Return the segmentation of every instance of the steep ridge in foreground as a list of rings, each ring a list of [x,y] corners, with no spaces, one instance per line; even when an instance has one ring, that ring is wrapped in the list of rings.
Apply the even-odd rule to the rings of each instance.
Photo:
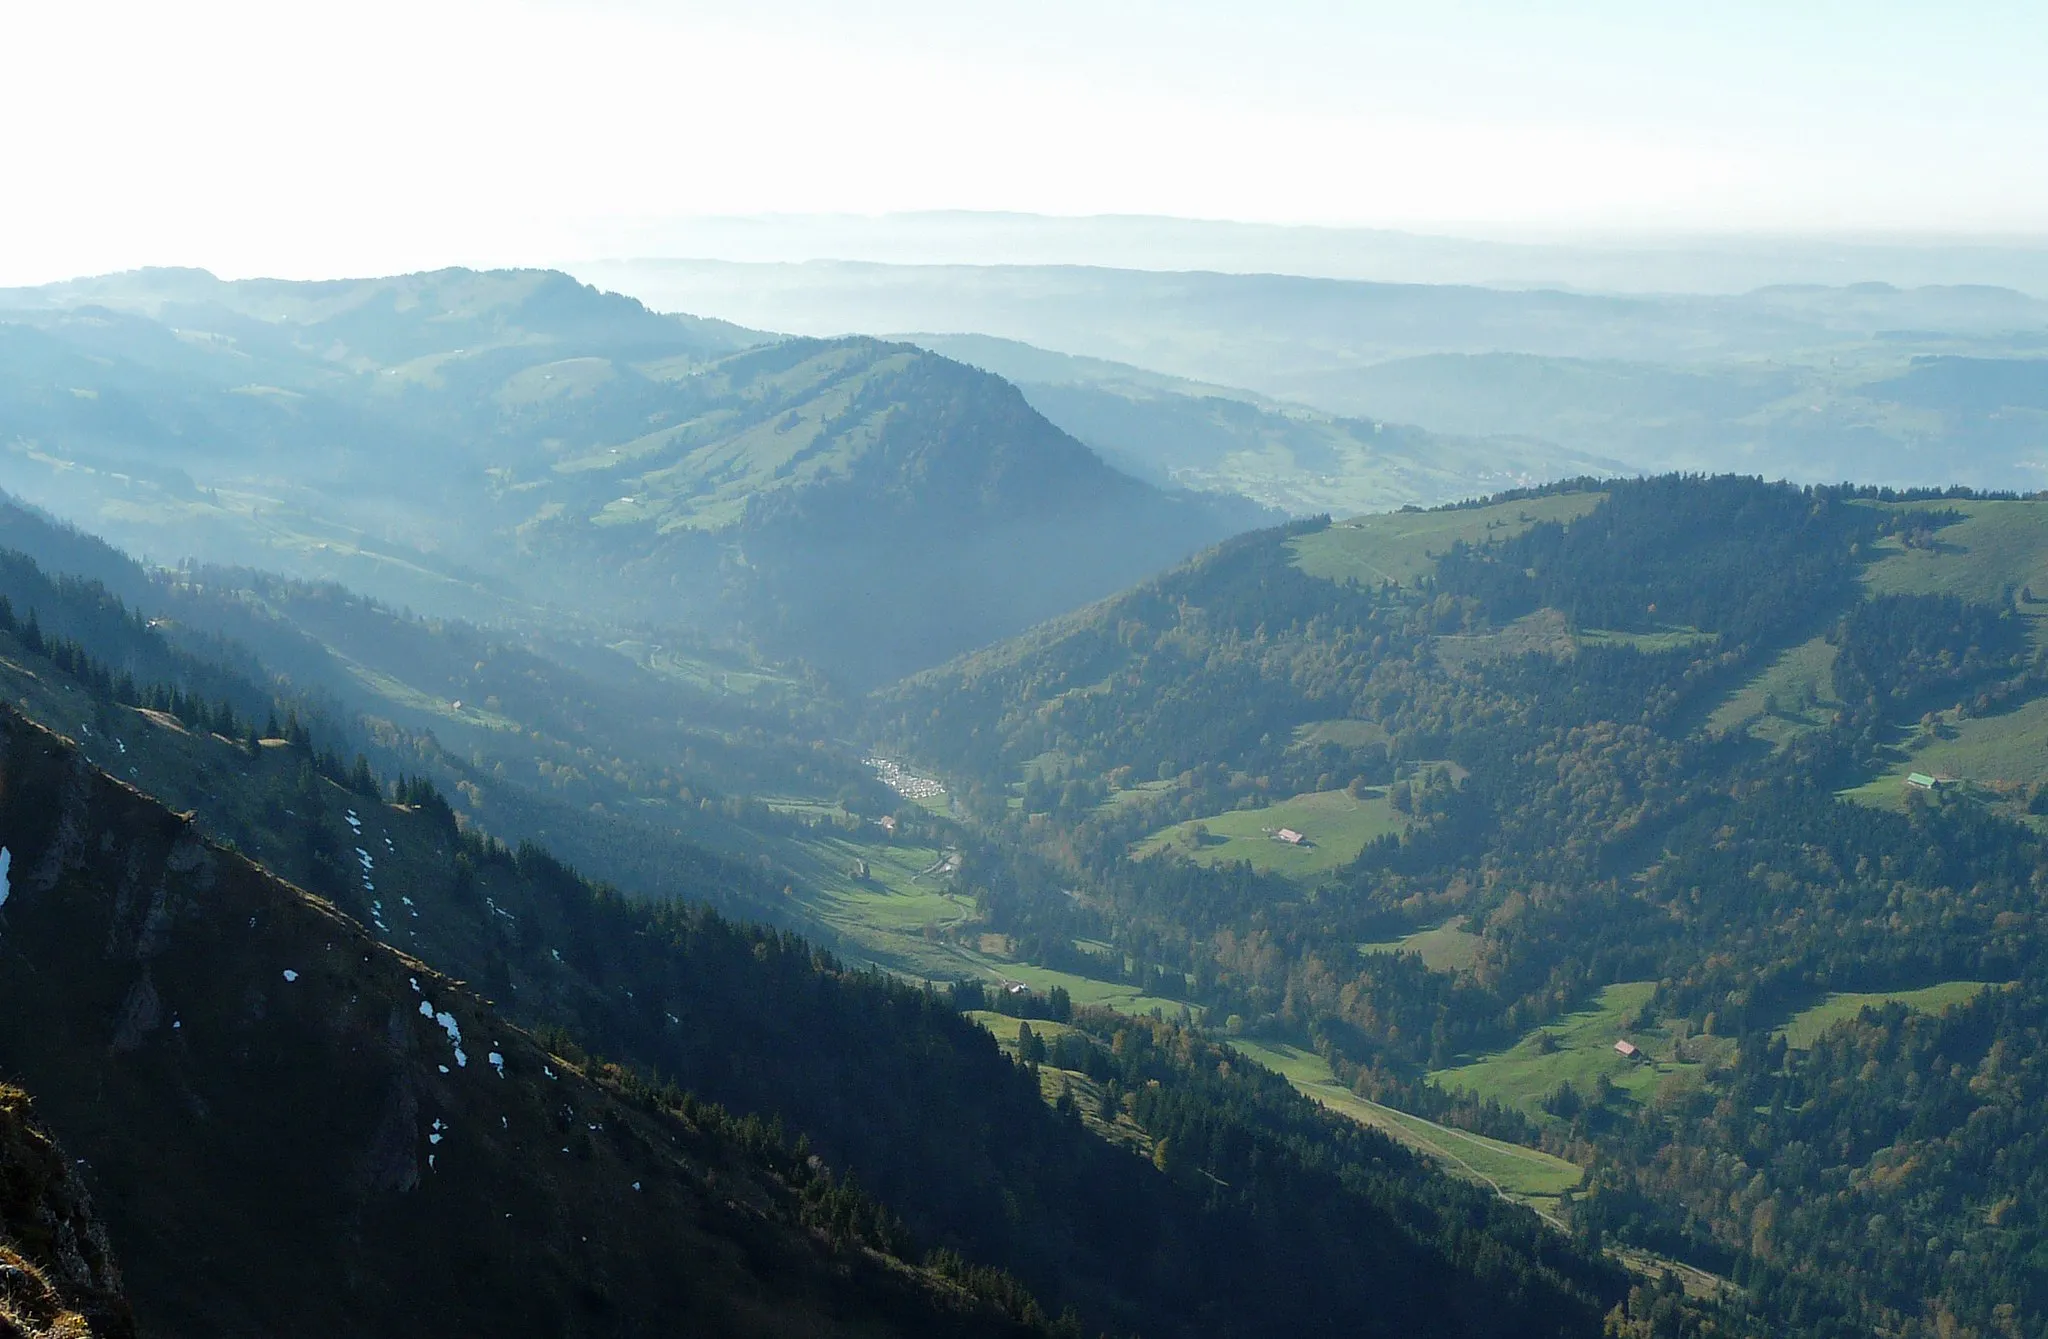
[[[125,1339],[134,1334],[134,1325],[104,1229],[94,1215],[90,1200],[61,1150],[34,1122],[27,1093],[0,1085],[0,1336],[10,1339]]]
[[[958,1290],[860,1243],[892,1240],[891,1219],[768,1135],[689,1105],[676,1113],[611,1071],[587,1075],[552,1057],[461,985],[374,941],[353,920],[197,836],[189,823],[94,769],[65,741],[7,712],[0,730],[0,1073],[31,1088],[97,1190],[146,1334],[984,1334],[1028,1331]]]

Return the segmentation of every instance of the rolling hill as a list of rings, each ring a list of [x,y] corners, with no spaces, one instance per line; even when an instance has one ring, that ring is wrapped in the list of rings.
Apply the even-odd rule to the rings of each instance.
[[[855,683],[894,676],[1104,594],[1257,518],[1256,509],[1218,499],[1170,496],[1116,472],[1042,418],[1002,381],[912,348],[865,340],[770,342],[718,323],[663,316],[548,272],[447,273],[327,284],[221,283],[199,273],[150,271],[7,295],[0,407],[8,486],[137,550],[256,566],[350,585],[431,612],[514,617],[550,604],[592,621],[696,630],[812,661]]]
[[[1292,514],[1354,514],[1413,505],[1429,506],[1560,478],[1614,472],[1620,462],[1572,452],[1526,436],[1459,437],[1373,419],[1350,419],[1243,391],[1165,376],[1128,365],[1057,354],[1009,341],[974,335],[915,335],[915,343],[1010,379],[1037,410],[1118,467],[1160,485],[1239,495]]]
[[[2039,414],[1977,379],[1960,414],[1937,412],[1890,392],[1924,358],[2037,364],[2048,336],[2048,302],[2014,290],[1967,284],[1898,288],[1882,283],[1778,285],[1735,294],[1613,293],[1347,281],[1290,276],[1022,265],[740,264],[651,260],[585,265],[580,273],[661,307],[705,311],[803,333],[917,330],[1015,341],[1073,356],[1129,364],[1163,376],[1248,390],[1343,418],[1409,424],[1442,436],[1530,438],[1503,459],[1607,458],[1640,470],[1756,471],[1801,481],[2029,489],[2042,486]]]
[[[2040,1332],[2039,1224],[2009,1214],[2047,1151],[2032,1136],[2048,1099],[2034,1037],[2048,1011],[2037,890],[2048,875],[2048,780],[2038,762],[2048,671],[2040,633],[2048,502],[1670,475],[1535,489],[1456,508],[1296,524],[1242,537],[1104,603],[896,686],[875,698],[871,730],[915,767],[944,781],[1010,858],[1005,895],[977,931],[1008,934],[1024,959],[1136,963],[1135,974],[1253,1046],[1314,1053],[1296,1084],[1311,1094],[1335,1085],[1403,1112],[1591,1165],[1560,1211],[1575,1230],[1679,1260],[1740,1294],[1753,1314],[1802,1333],[1846,1334],[1934,1313]]]

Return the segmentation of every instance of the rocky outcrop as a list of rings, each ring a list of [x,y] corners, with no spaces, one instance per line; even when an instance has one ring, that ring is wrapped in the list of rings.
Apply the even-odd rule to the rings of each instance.
[[[28,1096],[18,1089],[0,1086],[0,1339],[126,1339],[136,1333],[104,1228],[94,1214],[88,1194],[63,1153],[34,1121]]]

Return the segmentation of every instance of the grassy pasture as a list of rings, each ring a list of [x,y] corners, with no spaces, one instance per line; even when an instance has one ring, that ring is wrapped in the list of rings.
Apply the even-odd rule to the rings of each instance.
[[[1130,1148],[1149,1158],[1155,1145],[1152,1137],[1123,1110],[1109,1106],[1103,1086],[1084,1073],[1042,1064],[1038,1073],[1041,1097],[1052,1106],[1064,1091],[1073,1096],[1084,1124],[1100,1137]],[[965,1015],[993,1034],[1004,1052],[1014,1057],[1022,1023],[1028,1021],[1034,1033],[1047,1041],[1077,1029],[1051,1020],[1021,1020],[990,1011],[971,1011]]]
[[[1540,654],[1563,660],[1573,654],[1577,645],[1565,616],[1558,610],[1543,607],[1491,631],[1481,633],[1444,635],[1434,638],[1432,652],[1439,663],[1452,668],[1527,654]]]
[[[998,979],[1019,981],[1043,993],[1057,987],[1066,989],[1076,1005],[1094,1005],[1133,1015],[1144,1015],[1156,1008],[1169,1016],[1176,1016],[1183,1007],[1189,1008],[1198,1022],[1203,1010],[1180,1001],[1141,994],[1132,986],[1043,967],[1031,963],[1005,960],[986,955],[975,954],[970,957],[980,965],[983,975]]]
[[[1837,648],[1820,636],[1786,650],[1721,703],[1705,722],[1710,730],[1745,730],[1753,737],[1780,746],[1803,733],[1826,724],[1832,713],[1843,705],[1837,697],[1833,677]],[[1767,710],[1774,701],[1777,711]]]
[[[1899,1002],[1916,1011],[1937,1014],[1973,998],[1983,990],[2004,988],[1993,983],[1969,981],[1952,981],[1918,989],[1888,992],[1859,993],[1843,992],[1830,993],[1824,1000],[1796,1014],[1779,1030],[1790,1048],[1805,1050],[1835,1024],[1858,1016],[1864,1008]]]
[[[1462,1089],[1543,1118],[1542,1098],[1567,1081],[1584,1096],[1591,1093],[1597,1077],[1604,1074],[1612,1086],[1638,1102],[1649,1102],[1662,1082],[1680,1082],[1704,1074],[1703,1056],[1726,1047],[1726,1040],[1706,1037],[1687,1039],[1682,1046],[1664,1027],[1632,1028],[1630,1023],[1655,990],[1651,982],[1611,984],[1590,1005],[1525,1036],[1506,1050],[1475,1058],[1430,1074],[1431,1080],[1446,1089]],[[1614,1051],[1615,1041],[1625,1038],[1639,1046],[1648,1060],[1628,1060]]]
[[[1371,585],[1389,581],[1407,585],[1435,568],[1434,557],[1459,540],[1473,543],[1510,538],[1543,521],[1570,521],[1588,513],[1606,498],[1604,493],[1575,493],[1541,497],[1483,507],[1443,511],[1385,513],[1354,518],[1289,541],[1295,566],[1312,577]]]
[[[1346,748],[1354,748],[1377,742],[1385,742],[1390,738],[1384,728],[1376,722],[1349,719],[1337,719],[1307,723],[1295,729],[1291,748],[1313,749],[1327,743]]]
[[[1359,1097],[1338,1083],[1322,1057],[1286,1044],[1239,1039],[1228,1043],[1233,1049],[1281,1074],[1299,1091],[1333,1111],[1381,1131],[1398,1142],[1437,1161],[1453,1174],[1489,1184],[1505,1195],[1541,1207],[1578,1186],[1583,1174],[1577,1165],[1536,1150],[1447,1127]]]
[[[2038,596],[2048,597],[2048,502],[1959,500],[1893,505],[1894,510],[1954,510],[1965,519],[1935,532],[1932,549],[1906,549],[1894,539],[1881,542],[1862,578],[1867,589],[1878,594],[1950,594],[1978,602],[2000,603],[2008,587],[2032,587]],[[2020,610],[2040,627],[2040,619],[2048,615],[2048,605],[2022,606]]]
[[[1577,634],[1576,643],[1581,646],[1623,646],[1647,653],[1653,653],[1694,647],[1712,643],[1719,635],[1683,625],[1665,625],[1652,632],[1638,633],[1604,629],[1583,629]]]
[[[1029,1022],[1034,1033],[1047,1041],[1077,1031],[1071,1025],[1047,1019],[1022,1020],[993,1011],[974,1010],[966,1012],[966,1016],[993,1034],[1006,1050],[1014,1048],[1019,1038],[1021,1024]]]
[[[1415,932],[1395,940],[1358,945],[1360,953],[1386,953],[1413,952],[1421,958],[1425,966],[1433,971],[1452,972],[1469,970],[1476,964],[1483,937],[1464,929],[1464,918],[1458,917],[1438,926]]]
[[[1075,974],[1009,958],[998,936],[983,936],[978,943],[962,942],[938,931],[953,931],[976,916],[974,899],[951,890],[943,876],[923,874],[945,854],[934,848],[831,832],[817,832],[777,843],[777,856],[798,876],[803,912],[838,935],[842,954],[913,979],[950,980],[970,977],[993,983],[1020,982],[1043,994],[1063,987],[1077,1005],[1097,1005],[1133,1015],[1157,1010],[1176,1016],[1186,1006],[1183,1001],[1144,994],[1128,983]],[[868,879],[859,881],[853,874],[858,859],[868,863]]]
[[[1902,728],[1891,752],[1892,764],[1886,771],[1859,786],[1841,792],[1844,798],[1873,807],[1902,810],[1907,794],[1906,775],[1915,771],[1956,778],[1965,784],[1965,792],[1985,799],[2048,779],[2048,698],[2039,698],[1987,717],[1960,717],[1952,711],[1939,714],[1933,732],[1916,727]]]
[[[834,831],[818,831],[776,844],[777,856],[799,877],[803,910],[837,934],[848,947],[893,970],[939,978],[990,973],[959,962],[959,950],[927,937],[927,927],[946,927],[969,919],[976,911],[972,899],[950,891],[942,879],[919,876],[942,858],[943,852],[933,847],[891,843],[881,838],[854,837]],[[869,876],[864,880],[855,878],[856,861],[866,861]]]
[[[1099,812],[1109,812],[1157,796],[1170,794],[1177,788],[1177,782],[1170,780],[1156,780],[1141,783],[1114,791],[1097,807]]]
[[[712,692],[748,696],[765,687],[795,688],[798,681],[736,659],[723,661],[705,653],[690,653],[630,641],[614,644],[612,649],[625,655],[650,672],[680,683]]]
[[[1353,860],[1368,842],[1383,834],[1405,830],[1408,818],[1396,812],[1383,790],[1371,790],[1360,800],[1343,790],[1306,793],[1260,808],[1235,810],[1203,819],[1185,821],[1156,832],[1133,847],[1132,855],[1140,859],[1170,848],[1194,862],[1206,865],[1242,861],[1261,871],[1299,879],[1313,879]],[[1304,833],[1314,845],[1300,848],[1277,841],[1271,834],[1284,826]]]

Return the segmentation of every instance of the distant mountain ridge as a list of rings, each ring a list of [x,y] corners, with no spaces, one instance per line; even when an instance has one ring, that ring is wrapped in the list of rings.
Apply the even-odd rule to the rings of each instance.
[[[1235,387],[1346,418],[1408,424],[1449,437],[1494,437],[1492,480],[1518,461],[1610,460],[1633,470],[1745,470],[1814,483],[1854,476],[1872,483],[2033,490],[2048,482],[2041,411],[2004,401],[1996,376],[1957,385],[1942,412],[1893,399],[1888,390],[1922,358],[1946,356],[2026,366],[2048,354],[2048,301],[2011,289],[1979,285],[1781,284],[1733,294],[1596,292],[1320,279],[1288,275],[1042,265],[729,264],[695,259],[579,266],[582,273],[664,308],[687,308],[810,334],[847,329],[936,332],[966,342],[995,339],[1149,370],[1153,377]],[[1024,379],[1044,380],[1045,362],[977,346]],[[1463,496],[1484,494],[1488,452],[1453,454],[1475,477]],[[1070,427],[1086,427],[1088,409],[1046,401]],[[1070,367],[1060,379],[1102,377]]]
[[[390,600],[464,615],[552,604],[604,619],[726,632],[865,683],[917,668],[1095,597],[1261,519],[1258,508],[1217,499],[1171,497],[1113,470],[1045,420],[999,379],[912,348],[868,339],[779,341],[718,322],[664,316],[551,272],[455,272],[314,284],[216,281],[200,272],[150,271],[1,295],[0,446],[3,481],[35,502],[104,530],[133,550],[180,553],[348,582]]]
[[[1335,279],[1637,292],[1743,293],[1765,286],[1839,282],[1843,275],[1901,285],[2004,285],[2048,297],[2048,243],[2039,237],[1826,237],[1692,234],[1456,235],[1392,228],[1282,224],[1130,214],[1066,217],[1010,211],[930,210],[879,215],[787,214],[664,220],[619,230],[601,253],[608,257],[701,257],[762,264],[836,260],[877,263],[1082,265],[1161,270],[1278,273]]]
[[[913,342],[1009,378],[1038,410],[1121,468],[1158,483],[1239,495],[1294,514],[1349,515],[1410,505],[1438,505],[1483,493],[1625,468],[1619,461],[1579,453],[1527,436],[1460,437],[1381,419],[1347,418],[1239,389],[1171,377],[1125,364],[1061,354],[983,335],[913,335]]]

